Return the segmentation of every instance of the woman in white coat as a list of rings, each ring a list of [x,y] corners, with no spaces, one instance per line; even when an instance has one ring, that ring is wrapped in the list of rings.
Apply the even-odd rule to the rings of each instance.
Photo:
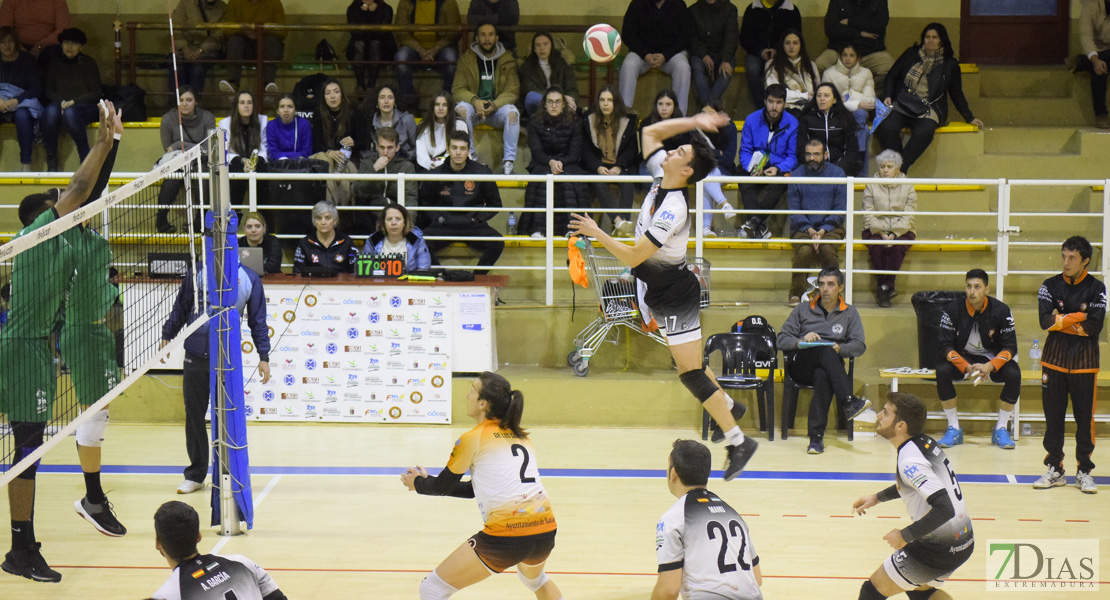
[[[867,166],[869,130],[867,126],[868,115],[874,109],[876,99],[873,76],[870,70],[859,64],[858,53],[852,44],[848,44],[843,49],[837,62],[823,73],[822,81],[834,84],[840,93],[845,106],[853,115],[858,126],[857,136],[864,166]]]

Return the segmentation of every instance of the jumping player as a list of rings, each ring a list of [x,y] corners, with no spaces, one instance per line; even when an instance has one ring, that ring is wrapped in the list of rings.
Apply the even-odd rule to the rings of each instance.
[[[758,557],[746,523],[734,509],[706,488],[711,471],[711,454],[706,446],[692,440],[676,440],[670,453],[667,475],[668,490],[679,499],[661,516],[656,529],[656,548],[658,563],[658,576],[651,600],[675,600],[680,594],[687,599],[707,599],[761,600],[761,574]]]
[[[927,413],[924,402],[914,395],[891,392],[883,409],[877,416],[876,431],[897,449],[896,483],[876,494],[859,498],[853,505],[853,510],[860,515],[880,503],[902,497],[913,523],[904,529],[893,529],[883,538],[895,550],[861,587],[859,600],[879,600],[904,592],[910,600],[938,600],[951,597],[937,589],[971,556],[974,546],[972,525],[956,475],[944,453],[933,439],[923,434]]]
[[[421,466],[409,468],[400,478],[405,487],[420,494],[476,498],[485,524],[483,530],[470,538],[443,561],[419,586],[420,600],[445,600],[458,591],[515,565],[520,579],[540,600],[560,600],[563,594],[544,571],[544,565],[555,543],[556,523],[548,497],[539,477],[538,463],[530,440],[520,424],[523,408],[523,396],[502,376],[486,371],[475,380],[466,396],[467,415],[476,420],[477,426],[462,435],[456,443],[446,467],[434,478]],[[472,474],[469,482],[461,479],[467,469]]]
[[[680,379],[725,433],[727,456],[724,479],[730,480],[738,476],[757,448],[758,442],[744,436],[736,422],[747,408],[731,400],[718,385],[712,372],[704,363],[699,314],[700,308],[700,288],[697,278],[686,266],[686,249],[689,236],[688,208],[684,192],[686,187],[703,179],[716,165],[711,148],[700,140],[666,152],[662,140],[696,129],[714,132],[720,127],[731,124],[724,113],[700,113],[694,117],[664,120],[645,128],[642,133],[644,158],[655,180],[642,205],[636,226],[636,243],[632,247],[618,242],[603,231],[589,216],[573,214],[569,228],[596,239],[618,259],[632,267],[632,274],[647,286],[644,301],[649,313],[662,322],[670,350],[680,374]]]

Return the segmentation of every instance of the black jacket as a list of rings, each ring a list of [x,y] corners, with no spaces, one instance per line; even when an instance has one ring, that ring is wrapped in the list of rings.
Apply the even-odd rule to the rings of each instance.
[[[355,260],[358,252],[351,237],[341,232],[336,230],[331,244],[326,249],[317,238],[315,231],[302,238],[296,249],[293,262],[293,274],[299,274],[312,269],[325,269],[334,273],[353,273]]]
[[[857,124],[849,113],[831,111],[828,115],[815,108],[806,107],[798,118],[799,124],[797,139],[798,164],[805,164],[805,147],[810,139],[819,139],[825,142],[829,153],[829,161],[843,169],[847,174],[857,174],[863,166],[856,131]]]
[[[948,119],[949,109],[947,99],[951,97],[952,103],[967,122],[974,120],[974,116],[969,107],[962,88],[962,81],[959,61],[954,57],[947,57],[939,67],[933,69],[926,77],[929,89],[929,96],[927,100],[935,111],[942,126]],[[905,51],[894,63],[885,80],[883,94],[878,100],[881,101],[886,98],[896,100],[898,91],[905,88],[905,78],[910,69],[920,61],[919,52],[919,45],[914,45]]]
[[[323,90],[317,90],[317,97],[321,103],[312,119],[313,151],[315,153],[341,149],[339,142],[343,137],[350,136],[354,142],[352,153],[353,157],[358,157],[362,151],[371,149],[369,141],[373,136],[372,127],[361,110],[352,105],[344,135],[338,135],[338,127],[332,127],[333,134],[330,139],[324,134],[323,119],[330,119],[334,123],[338,121],[338,113],[334,113],[323,106]]]
[[[1085,271],[1075,282],[1060,274],[1045,280],[1038,293],[1039,322],[1042,329],[1049,331],[1042,353],[1041,366],[1063,372],[1097,372],[1099,368],[1099,340],[1105,316],[1107,299],[1105,284]],[[1058,319],[1052,310],[1057,311],[1064,318]]]
[[[599,167],[620,166],[623,173],[633,174],[640,161],[639,137],[637,127],[638,117],[633,113],[627,113],[617,126],[617,147],[616,162],[612,165],[605,164],[602,159],[602,154],[597,141],[597,126],[599,115],[591,109],[582,120],[583,129],[582,162],[587,174],[596,175]]]
[[[772,9],[767,9],[762,6],[761,0],[754,0],[744,11],[740,33],[740,44],[749,55],[758,56],[766,49],[775,48],[784,31],[788,29],[802,30],[801,12],[793,5],[792,0],[781,0]]]
[[[879,51],[885,50],[885,34],[889,19],[888,0],[831,0],[824,20],[824,30],[829,41],[828,48],[839,52],[850,42],[856,49],[860,57]],[[861,32],[877,34],[877,39],[862,37]],[[845,19],[849,20],[845,26],[839,22]]]
[[[518,76],[520,86],[519,97],[517,104],[523,115],[526,96],[530,92],[537,92],[544,95],[548,87],[547,79],[539,65],[538,61],[529,57],[519,61]],[[565,95],[578,99],[579,93],[576,74],[573,67],[567,64],[559,52],[553,50],[549,58],[549,65],[551,70],[550,83],[559,86]],[[543,110],[542,103],[538,110]]]
[[[690,57],[699,59],[707,55],[719,62],[727,62],[735,66],[739,37],[739,23],[737,7],[729,0],[718,0],[713,4],[699,0],[689,8],[695,29],[690,45]]]
[[[997,299],[987,296],[986,304],[981,312],[975,313],[965,297],[951,303],[942,310],[940,321],[940,328],[938,342],[942,355],[962,372],[966,370],[968,363],[963,357],[972,330],[977,326],[984,352],[996,356],[991,362],[996,370],[1017,356],[1018,349],[1014,318],[1009,307]]]
[[[394,12],[392,7],[384,1],[379,1],[375,10],[371,11],[362,10],[362,0],[353,0],[346,12],[348,24],[369,25],[391,25],[394,18]],[[351,38],[346,51],[348,60],[352,58],[352,44],[357,41],[361,41],[367,44],[374,41],[381,42],[381,55],[383,60],[388,60],[396,54],[397,49],[395,40],[392,34],[388,32],[370,32],[360,31],[351,33]],[[369,60],[371,56],[364,57]]]
[[[274,235],[266,234],[263,238],[261,246],[263,253],[264,272],[267,274],[282,273],[281,265],[283,257],[283,250],[280,242]],[[240,248],[246,248],[250,247],[246,236],[241,236],[238,241]]]
[[[693,19],[688,8],[683,0],[666,0],[661,8],[656,8],[654,0],[632,0],[624,16],[621,34],[622,40],[629,50],[638,54],[641,58],[651,53],[661,53],[668,62],[676,54],[687,50],[694,31]]]
[[[582,128],[577,118],[562,118],[553,123],[548,122],[545,115],[538,112],[528,125],[528,145],[531,152],[531,161],[527,168],[532,174],[550,172],[549,160],[563,161],[565,167],[577,165],[581,155],[582,143]]]
[[[419,202],[421,207],[503,207],[496,183],[492,181],[428,181],[420,183]],[[492,211],[474,212],[450,211],[434,211],[428,211],[432,224],[463,229],[473,225],[485,224],[497,213]],[[463,176],[467,174],[488,175],[492,173],[488,167],[470,159],[458,174],[452,169],[449,157],[440,167],[434,169],[429,173]]]

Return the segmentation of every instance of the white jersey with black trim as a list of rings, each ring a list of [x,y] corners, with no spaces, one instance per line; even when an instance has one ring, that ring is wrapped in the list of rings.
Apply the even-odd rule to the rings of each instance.
[[[267,572],[247,557],[240,555],[200,555],[178,564],[169,578],[152,596],[157,600],[222,600],[233,597],[239,600],[260,600],[279,589]]]
[[[685,600],[762,600],[762,594],[752,569],[760,563],[746,524],[736,511],[712,492],[703,488],[692,490],[678,499],[662,516],[657,524],[656,547],[659,572],[683,568],[681,594]]]
[[[643,266],[664,268],[684,265],[686,261],[686,253],[689,236],[688,209],[684,189],[661,189],[663,172],[662,163],[668,152],[661,146],[648,158],[647,167],[654,180],[651,188],[643,201],[636,225],[635,234],[637,240],[646,235],[652,243],[659,248],[651,257],[644,261]]]
[[[899,449],[897,456],[897,489],[907,508],[910,518],[916,522],[932,510],[926,499],[942,489],[947,493],[954,510],[954,516],[935,530],[915,540],[951,553],[958,552],[968,548],[973,539],[972,525],[956,475],[943,451],[931,437],[920,435],[907,440]]]

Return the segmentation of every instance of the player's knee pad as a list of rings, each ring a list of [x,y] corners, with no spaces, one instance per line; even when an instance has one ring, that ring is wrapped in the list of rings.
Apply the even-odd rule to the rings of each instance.
[[[14,467],[27,456],[31,454],[44,443],[45,423],[21,422],[11,422],[12,434],[16,444],[11,466]],[[32,465],[20,473],[16,478],[27,480],[34,480],[41,460],[36,460]]]
[[[862,584],[859,596],[859,600],[885,600],[886,596],[882,595],[872,583],[869,579]]]
[[[712,379],[706,374],[704,368],[683,372],[680,376],[680,380],[683,384],[699,401],[703,403],[712,397],[719,389]]]
[[[458,590],[445,581],[434,571],[425,577],[420,584],[419,589],[420,600],[445,600],[458,591]]]
[[[78,427],[76,431],[76,439],[79,446],[90,447],[101,447],[104,441],[109,418],[108,409],[103,409],[82,422]]]
[[[518,569],[517,573],[519,578],[527,588],[534,593],[539,591],[549,580],[549,578],[546,572],[542,572],[537,578],[529,578],[520,570],[518,565]]]

